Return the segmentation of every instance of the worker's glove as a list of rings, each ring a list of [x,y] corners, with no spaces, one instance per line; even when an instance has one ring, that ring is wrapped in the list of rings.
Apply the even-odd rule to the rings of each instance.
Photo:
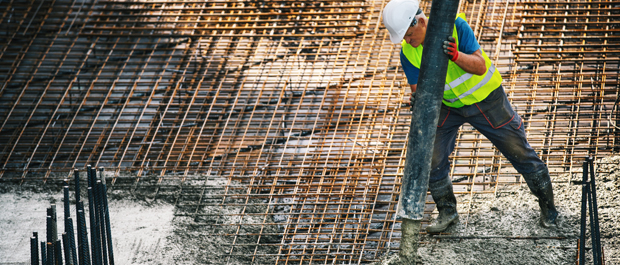
[[[458,59],[459,53],[457,45],[454,38],[455,37],[449,36],[447,41],[444,41],[443,44],[444,53],[445,53],[449,56],[450,60],[454,62]]]
[[[410,98],[410,110],[413,111],[413,107],[415,102],[415,96],[416,92],[412,92]]]

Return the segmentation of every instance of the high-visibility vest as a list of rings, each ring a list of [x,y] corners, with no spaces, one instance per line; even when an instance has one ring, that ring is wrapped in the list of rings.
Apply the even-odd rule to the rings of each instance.
[[[484,75],[477,75],[469,73],[460,68],[456,63],[449,61],[445,86],[444,89],[443,102],[446,106],[457,108],[477,103],[485,99],[490,93],[501,85],[502,81],[501,75],[482,48],[481,53],[484,58],[487,70]],[[420,68],[423,49],[422,44],[415,48],[403,40],[402,45],[402,50],[407,59],[416,67]],[[457,31],[455,26],[452,35],[456,41],[457,47],[459,42]],[[465,14],[461,13],[456,16],[465,20]]]

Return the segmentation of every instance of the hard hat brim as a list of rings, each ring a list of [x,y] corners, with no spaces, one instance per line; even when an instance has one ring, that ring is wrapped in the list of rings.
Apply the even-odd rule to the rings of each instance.
[[[389,33],[391,42],[395,44],[400,44],[404,38],[406,31],[405,31],[401,33],[397,33],[389,31],[388,31]]]

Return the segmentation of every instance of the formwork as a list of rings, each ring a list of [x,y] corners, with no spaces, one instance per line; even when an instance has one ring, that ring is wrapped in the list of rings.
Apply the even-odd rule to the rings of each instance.
[[[212,256],[230,262],[242,255],[255,264],[368,263],[399,249],[400,221],[395,218],[410,120],[408,83],[399,63],[400,45],[392,44],[381,22],[381,8],[389,1],[130,1],[6,0],[0,2],[0,74],[0,182],[44,182],[71,178],[73,171],[89,164],[104,167],[113,187],[152,190],[154,196],[171,196],[178,207],[177,216],[192,217],[197,227],[229,227],[221,234],[230,250]],[[586,156],[607,156],[620,150],[619,68],[620,44],[620,1],[502,1],[464,0],[459,4],[481,45],[502,74],[504,88],[522,120],[530,143],[556,176],[578,169]],[[472,204],[474,193],[494,193],[499,186],[523,182],[520,176],[490,142],[469,125],[463,125],[458,134],[449,170],[460,202]],[[429,15],[431,1],[422,1],[422,9]],[[217,215],[227,215],[219,221],[203,221]],[[433,209],[432,199],[428,197],[427,218]]]

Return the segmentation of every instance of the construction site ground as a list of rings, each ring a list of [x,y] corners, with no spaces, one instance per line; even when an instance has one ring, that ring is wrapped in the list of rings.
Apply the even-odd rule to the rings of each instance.
[[[569,182],[581,179],[582,175],[576,173],[560,175],[553,179],[556,205],[560,213],[558,229],[546,229],[539,225],[538,200],[531,194],[526,184],[502,187],[494,194],[474,194],[469,215],[465,214],[469,211],[461,205],[459,209],[461,221],[459,225],[452,226],[446,231],[447,235],[422,235],[418,252],[421,264],[575,264],[577,257],[577,240],[580,233],[581,199],[581,185],[576,185]],[[597,197],[602,246],[603,245],[606,264],[620,264],[620,156],[602,159],[615,165],[607,165],[604,170],[609,170],[610,174],[600,174],[597,178]],[[378,265],[395,264],[398,254],[393,254],[384,258]],[[586,249],[592,246],[588,226]],[[587,264],[592,264],[591,251],[587,251]],[[467,225],[463,225],[463,219],[468,220]]]
[[[464,202],[469,196],[459,195],[460,223],[449,228],[444,235],[421,235],[419,252],[419,264],[575,264],[580,223],[581,185],[571,184],[582,176],[577,172],[572,174],[562,174],[553,178],[556,203],[560,212],[558,229],[544,229],[538,223],[537,201],[524,184],[503,186],[494,194],[474,194],[472,204]],[[261,239],[265,246],[262,255],[245,256],[239,255],[221,259],[222,255],[230,252],[233,243],[230,237],[217,235],[235,234],[240,227],[234,217],[241,209],[234,207],[212,207],[204,211],[213,215],[196,220],[179,214],[186,210],[174,206],[174,198],[167,196],[152,196],[155,191],[110,188],[109,195],[116,264],[273,264],[279,248],[269,246],[269,242],[277,239],[278,229],[271,225],[274,231],[261,231],[274,237]],[[3,213],[0,218],[0,264],[29,264],[29,237],[34,230],[42,235],[45,231],[45,210],[52,202],[59,206],[58,219],[62,219],[62,187],[53,183],[23,185],[0,185],[0,207]],[[597,175],[597,192],[602,244],[607,264],[620,264],[620,155],[602,159],[600,171],[609,172]],[[396,264],[398,248],[383,256],[376,264]],[[264,207],[257,206],[245,212],[262,212]],[[218,226],[199,225],[195,223],[212,223]],[[393,236],[398,237],[400,232],[396,229]],[[250,229],[247,233],[261,233]],[[252,246],[245,251],[254,251]],[[592,246],[589,239],[586,246]]]

